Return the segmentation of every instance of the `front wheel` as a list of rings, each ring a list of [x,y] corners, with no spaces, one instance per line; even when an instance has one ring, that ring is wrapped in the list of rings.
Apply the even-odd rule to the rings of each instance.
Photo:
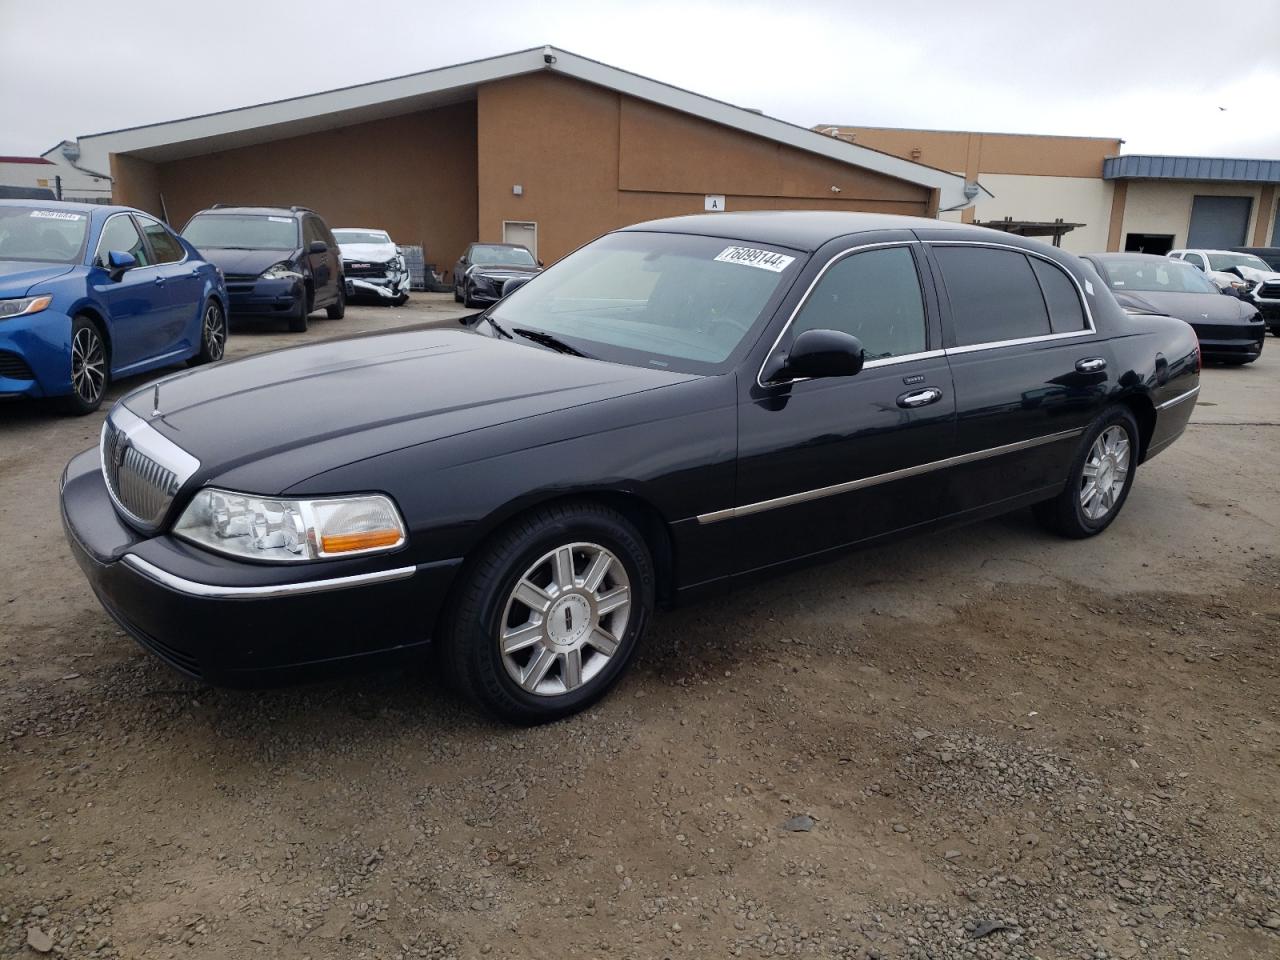
[[[474,298],[472,291],[469,285],[464,280],[462,299],[464,306],[468,308],[473,308],[478,305]]]
[[[447,617],[441,643],[446,669],[462,693],[505,721],[528,724],[547,722],[578,712],[598,700],[619,679],[632,657],[654,606],[653,564],[643,539],[626,519],[606,507],[585,503],[539,509],[518,520],[469,562]]]
[[[1038,520],[1049,530],[1069,538],[1086,538],[1102,532],[1118,515],[1132,486],[1140,442],[1136,419],[1127,407],[1114,405],[1097,418],[1085,433],[1064,490],[1053,499],[1036,505],[1033,509]]]
[[[224,358],[227,335],[227,323],[225,314],[217,301],[211,298],[206,304],[202,316],[200,336],[200,351],[188,362],[194,366],[217,362]]]
[[[85,415],[94,411],[100,406],[110,378],[106,348],[101,332],[96,323],[84,316],[78,316],[73,319],[70,358],[70,377],[72,392],[62,400],[63,410],[75,415]]]

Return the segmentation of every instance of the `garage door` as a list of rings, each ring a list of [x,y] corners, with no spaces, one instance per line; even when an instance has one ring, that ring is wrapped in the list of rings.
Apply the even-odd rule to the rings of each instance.
[[[1193,248],[1223,249],[1245,244],[1252,202],[1251,197],[1209,196],[1194,196],[1193,206],[1187,246]]]

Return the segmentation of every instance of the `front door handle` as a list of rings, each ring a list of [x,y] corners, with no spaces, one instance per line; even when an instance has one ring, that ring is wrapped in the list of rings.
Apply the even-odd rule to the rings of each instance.
[[[1107,365],[1105,358],[1096,357],[1079,359],[1075,364],[1075,368],[1078,372],[1085,373],[1094,373],[1105,369]]]
[[[161,276],[157,276],[154,280],[155,285],[163,285],[165,281],[165,278]]]
[[[905,393],[897,398],[897,406],[904,408],[915,408],[925,406],[936,402],[942,398],[942,391],[934,387],[930,387]]]

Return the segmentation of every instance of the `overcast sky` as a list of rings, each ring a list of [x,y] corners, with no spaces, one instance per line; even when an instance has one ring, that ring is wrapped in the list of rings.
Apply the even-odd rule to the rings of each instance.
[[[215,0],[101,2],[0,0],[0,154],[38,154],[61,139],[289,97],[548,44],[799,124],[834,123],[1122,137],[1127,151],[1280,158],[1280,127],[1273,115],[1280,98],[1280,19],[1273,1],[1230,8],[1181,0],[1048,3],[1038,0],[824,2],[820,0],[635,2],[549,0],[433,2],[311,0],[304,4]]]

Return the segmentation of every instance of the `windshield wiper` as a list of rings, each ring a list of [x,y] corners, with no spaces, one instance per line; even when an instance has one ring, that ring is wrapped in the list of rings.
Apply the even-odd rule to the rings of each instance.
[[[590,355],[579,350],[552,334],[542,331],[523,328],[513,328],[514,333],[524,338],[562,353],[590,359]]]
[[[497,334],[508,339],[514,339],[513,335],[490,316],[487,315],[482,317],[494,330]]]

